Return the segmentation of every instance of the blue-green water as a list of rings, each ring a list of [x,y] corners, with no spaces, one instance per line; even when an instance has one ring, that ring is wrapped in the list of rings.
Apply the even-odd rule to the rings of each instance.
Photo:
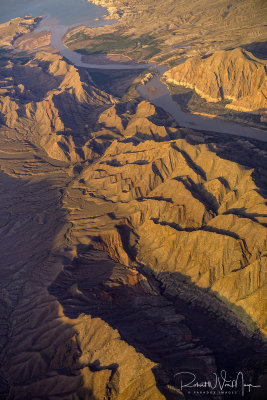
[[[95,19],[103,17],[103,15],[107,13],[106,10],[101,7],[88,2],[87,0],[0,0],[0,24],[16,17],[33,16],[46,16],[53,17],[61,25],[72,25],[84,23],[87,25],[93,25]]]

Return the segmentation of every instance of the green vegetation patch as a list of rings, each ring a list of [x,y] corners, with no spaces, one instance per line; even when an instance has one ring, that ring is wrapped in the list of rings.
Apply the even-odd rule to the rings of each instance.
[[[115,52],[130,55],[134,58],[139,58],[145,60],[149,59],[160,52],[159,44],[159,40],[149,35],[141,35],[140,37],[136,37],[128,35],[122,35],[118,32],[100,35],[95,37],[91,37],[82,32],[78,32],[71,36],[66,43],[71,49],[83,54],[103,54]]]

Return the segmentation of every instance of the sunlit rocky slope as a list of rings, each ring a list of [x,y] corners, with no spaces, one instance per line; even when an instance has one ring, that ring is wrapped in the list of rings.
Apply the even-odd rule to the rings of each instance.
[[[256,141],[204,133],[180,128],[168,114],[139,98],[123,103],[97,88],[88,72],[71,65],[54,51],[45,49],[33,53],[10,50],[3,51],[0,63],[1,77],[0,117],[1,203],[0,221],[1,257],[0,393],[2,399],[101,399],[184,399],[175,379],[175,374],[186,369],[204,378],[220,368],[244,368],[249,377],[254,381],[263,369],[266,326],[266,203],[266,144]]]
[[[169,70],[164,75],[168,83],[193,88],[198,94],[209,102],[228,101],[226,108],[233,109],[238,111],[266,113],[267,109],[267,76],[266,71],[267,61],[258,59],[248,52],[239,48],[228,51],[218,51],[208,57],[202,57],[198,56],[191,58],[184,63]]]

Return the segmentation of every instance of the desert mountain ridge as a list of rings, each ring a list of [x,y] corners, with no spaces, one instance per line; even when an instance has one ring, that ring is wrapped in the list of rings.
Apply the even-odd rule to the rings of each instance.
[[[88,72],[70,64],[58,54],[47,50],[28,52],[18,50],[5,53],[1,63],[1,125],[0,129],[1,191],[0,235],[1,239],[1,351],[1,397],[14,399],[49,398],[101,400],[184,399],[184,395],[177,386],[174,375],[185,368],[193,373],[197,371],[204,379],[219,368],[222,355],[231,350],[227,364],[247,368],[251,360],[260,370],[265,345],[266,321],[264,292],[266,284],[266,179],[266,144],[257,141],[204,133],[179,127],[167,113],[139,97],[123,103],[97,88]],[[217,330],[220,343],[206,333]],[[246,358],[239,355],[249,348]]]
[[[254,111],[263,112],[267,110],[267,75],[266,71],[267,65],[267,61],[258,59],[249,52],[237,47],[236,49],[227,51],[222,50],[205,57],[196,56],[187,60],[186,62],[167,71],[164,75],[168,83],[193,88],[198,94],[209,102],[215,102],[227,100],[231,102],[225,107],[239,111],[250,112]]]
[[[29,46],[31,35],[28,28],[20,38],[13,29],[14,21],[7,25],[14,33],[4,32],[10,45],[1,49],[0,68],[0,230],[1,252],[0,283],[0,398],[14,400],[56,399],[69,400],[185,400],[189,396],[181,390],[176,375],[186,370],[204,380],[223,369],[234,375],[237,369],[246,371],[247,381],[256,383],[265,370],[266,340],[266,164],[267,150],[266,143],[242,137],[210,133],[180,127],[169,114],[140,97],[126,100],[113,96],[97,86],[88,69],[75,67],[50,46],[50,35],[34,36],[33,46]]]

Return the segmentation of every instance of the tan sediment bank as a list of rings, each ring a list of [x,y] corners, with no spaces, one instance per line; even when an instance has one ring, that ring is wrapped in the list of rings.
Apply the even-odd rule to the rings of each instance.
[[[209,118],[216,118],[217,116],[213,114],[206,113],[196,112],[190,112],[195,115],[199,115]]]
[[[28,34],[25,34],[17,39],[16,39],[14,43],[14,47],[20,50],[33,50],[38,48],[39,49],[50,45],[51,43],[51,32],[47,31],[41,31],[43,32],[38,32],[36,33],[32,32]]]
[[[124,55],[118,54],[114,54],[108,53],[110,54],[100,54],[82,55],[82,59],[81,57],[82,62],[94,64],[105,65],[117,63],[132,65],[137,65],[137,63],[129,57]]]

